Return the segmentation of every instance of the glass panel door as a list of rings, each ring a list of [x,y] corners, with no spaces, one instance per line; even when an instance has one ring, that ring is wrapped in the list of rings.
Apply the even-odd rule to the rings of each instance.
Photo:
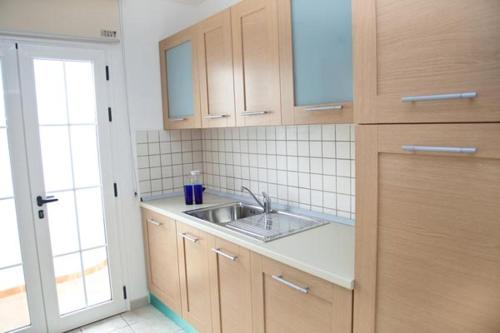
[[[34,240],[34,234],[33,221],[30,210],[30,196],[23,136],[21,108],[19,91],[16,52],[14,43],[0,41],[0,332],[43,332],[45,328],[41,290]]]
[[[40,259],[42,270],[42,279],[47,295],[47,313],[50,332],[65,330],[124,310],[125,304],[121,290],[121,275],[114,221],[110,150],[109,123],[105,117],[107,110],[104,70],[104,52],[97,50],[89,50],[55,47],[20,45],[21,78],[26,108],[25,125],[27,129],[27,141],[30,164],[37,230],[40,240]]]
[[[292,32],[293,54],[295,105],[300,106],[315,105],[352,100],[352,49],[351,0],[334,1],[330,0],[316,0],[313,5],[310,0],[291,0],[292,20]]]
[[[165,56],[167,75],[168,101],[169,118],[174,119],[183,118],[193,116],[194,112],[193,89],[192,56],[192,43],[188,41],[165,51]]]

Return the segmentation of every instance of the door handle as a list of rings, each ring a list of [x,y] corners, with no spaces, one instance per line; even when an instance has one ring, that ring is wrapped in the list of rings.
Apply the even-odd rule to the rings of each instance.
[[[38,207],[42,207],[44,205],[48,203],[56,202],[60,199],[58,199],[53,196],[48,196],[45,198],[44,198],[41,196],[37,196],[37,199],[36,197]]]

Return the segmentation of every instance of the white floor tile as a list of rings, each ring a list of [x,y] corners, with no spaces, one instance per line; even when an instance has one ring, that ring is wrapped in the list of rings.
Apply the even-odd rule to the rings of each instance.
[[[117,331],[118,329],[122,329],[128,327],[127,323],[122,317],[118,315],[107,319],[102,320],[92,324],[82,327],[82,332],[87,333],[109,333]]]

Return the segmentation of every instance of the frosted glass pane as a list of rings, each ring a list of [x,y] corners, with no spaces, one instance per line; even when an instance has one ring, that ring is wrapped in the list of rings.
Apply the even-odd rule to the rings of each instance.
[[[111,300],[111,291],[109,277],[106,247],[83,252],[83,260],[88,304],[89,306]]]
[[[334,1],[330,0],[316,0],[312,5],[310,0],[292,0],[292,23],[295,95],[295,104],[301,106],[352,100],[352,53],[351,0]]]
[[[59,312],[61,315],[80,309],[84,308],[86,304],[83,280],[81,268],[80,253],[59,257],[54,259],[54,266],[59,307]]]
[[[23,270],[21,266],[17,266],[8,269],[0,270],[0,332],[6,332],[29,325],[30,323],[30,318],[28,309]]]
[[[64,62],[57,60],[47,60],[35,59],[34,64],[36,95],[39,124],[64,124],[68,121],[67,117],[65,85]]]
[[[53,195],[60,200],[47,205],[47,210],[49,223],[52,252],[54,256],[76,251],[79,250],[78,237],[78,231],[76,217],[74,191],[69,191],[65,192],[49,193],[47,195]]]
[[[80,232],[80,237],[82,249],[87,249],[92,247],[101,246],[106,244],[105,233],[105,228],[102,205],[100,188],[93,188],[89,189],[77,190],[76,194],[78,213],[78,217]]]
[[[60,190],[66,190],[73,187],[71,168],[71,158],[69,142],[68,128],[65,126],[41,126],[40,129],[41,151],[42,151],[43,171],[46,191],[49,192]]]
[[[100,184],[100,177],[98,155],[98,151],[96,131],[96,126],[92,125],[82,125],[78,126],[71,126],[71,145],[72,151],[75,188],[84,187],[96,186]]]
[[[186,42],[166,51],[167,76],[168,98],[169,118],[178,118],[192,116],[194,113],[193,90],[192,69],[192,46],[191,42]]]
[[[7,199],[5,200],[0,200],[0,269],[4,267],[20,264],[22,261],[19,243],[18,227],[14,199]]]
[[[4,96],[3,76],[2,66],[1,59],[0,62],[0,127],[5,127],[6,125],[5,101]]]
[[[96,122],[96,103],[94,79],[93,64],[90,62],[85,62],[69,61],[65,63],[67,92],[69,116],[69,120],[71,124],[92,123]]]
[[[0,128],[0,198],[12,197],[13,195],[12,179],[11,170],[9,151],[7,134],[7,130],[4,128]]]

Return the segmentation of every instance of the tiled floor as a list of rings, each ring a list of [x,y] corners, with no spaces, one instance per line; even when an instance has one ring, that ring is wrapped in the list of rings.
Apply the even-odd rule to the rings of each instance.
[[[84,333],[167,333],[182,333],[184,331],[172,321],[156,309],[150,305],[147,306],[106,319],[100,321],[69,332],[67,333],[73,333],[77,332]]]

